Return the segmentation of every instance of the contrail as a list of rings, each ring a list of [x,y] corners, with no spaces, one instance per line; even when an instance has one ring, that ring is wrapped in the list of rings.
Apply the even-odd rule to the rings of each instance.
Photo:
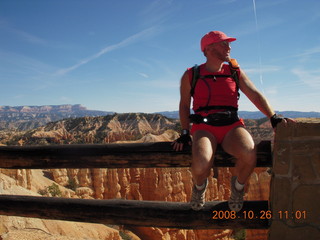
[[[259,31],[258,22],[257,18],[256,7],[255,0],[253,0],[253,7],[255,19],[256,29],[258,41],[258,49],[259,61],[259,65],[260,81],[260,85],[261,83],[263,94],[264,92],[263,83],[262,70],[262,66],[261,51],[261,47]]]
[[[153,34],[154,33],[154,29],[155,28],[151,27],[133,35],[123,40],[118,43],[108,46],[104,48],[97,53],[87,58],[83,59],[78,63],[70,67],[58,70],[55,75],[64,75],[70,72],[91,61],[98,58],[103,55],[114,50],[127,46],[134,43],[141,39],[143,39],[147,36],[149,36]]]

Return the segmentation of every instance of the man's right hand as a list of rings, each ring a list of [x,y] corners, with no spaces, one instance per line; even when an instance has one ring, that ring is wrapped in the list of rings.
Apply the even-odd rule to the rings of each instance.
[[[179,138],[175,140],[172,144],[174,150],[177,151],[182,151],[184,147],[185,146],[189,145],[189,147],[192,143],[192,140],[188,130],[183,130],[183,131]]]

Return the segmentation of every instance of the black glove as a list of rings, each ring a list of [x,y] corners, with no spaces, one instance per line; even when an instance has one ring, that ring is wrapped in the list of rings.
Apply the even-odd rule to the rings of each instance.
[[[279,123],[284,119],[288,119],[287,118],[281,117],[276,114],[274,114],[270,119],[271,124],[274,129],[277,125]]]
[[[183,143],[184,145],[186,144],[190,144],[188,143],[192,141],[192,139],[191,138],[188,130],[183,130],[179,138],[177,139],[176,140],[177,143]]]

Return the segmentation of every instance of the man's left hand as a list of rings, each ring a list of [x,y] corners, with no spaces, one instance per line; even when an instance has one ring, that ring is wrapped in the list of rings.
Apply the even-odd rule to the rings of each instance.
[[[274,129],[275,129],[278,123],[282,122],[286,125],[285,126],[290,122],[293,123],[297,122],[293,119],[289,118],[281,117],[276,114],[274,114],[270,119],[271,124]]]

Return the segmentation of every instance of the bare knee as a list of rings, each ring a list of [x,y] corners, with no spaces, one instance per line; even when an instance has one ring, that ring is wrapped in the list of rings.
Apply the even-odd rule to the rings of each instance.
[[[256,164],[256,148],[253,140],[251,135],[250,134],[246,129],[242,127],[238,127],[231,130],[226,136],[222,144],[222,145],[226,152],[227,152],[232,155],[239,160],[248,165],[252,166]]]
[[[195,132],[193,136],[192,155],[192,162],[191,169],[193,177],[196,182],[201,182],[203,181],[209,176],[211,168],[213,164],[213,157],[215,152],[216,146],[216,141],[213,135],[209,133],[206,131],[200,131],[202,130]]]
[[[198,185],[202,185],[209,176],[212,165],[212,161],[198,162],[197,160],[193,160],[193,162],[191,166],[191,170],[194,183]]]
[[[213,156],[214,152],[212,149],[211,145],[205,144],[201,144],[196,147],[193,148],[192,159],[191,169],[194,176],[201,176],[206,175],[212,166],[213,162]]]
[[[208,159],[204,161],[199,159],[194,159],[192,164],[191,166],[192,174],[195,176],[205,176],[210,172],[212,165],[212,161],[208,160]]]
[[[255,146],[248,146],[244,148],[235,156],[238,160],[239,160],[243,162],[245,164],[251,166],[255,166],[256,164],[257,155],[256,157],[257,152]]]

